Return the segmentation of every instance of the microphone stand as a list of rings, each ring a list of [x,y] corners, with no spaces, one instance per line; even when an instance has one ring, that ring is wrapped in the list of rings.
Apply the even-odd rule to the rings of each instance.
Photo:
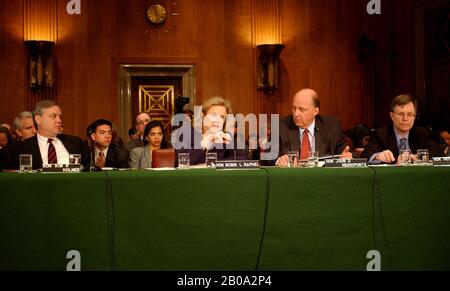
[[[95,164],[95,142],[93,142],[91,147],[90,156],[91,156],[90,161],[89,171],[91,172],[95,172],[102,171],[102,169]]]

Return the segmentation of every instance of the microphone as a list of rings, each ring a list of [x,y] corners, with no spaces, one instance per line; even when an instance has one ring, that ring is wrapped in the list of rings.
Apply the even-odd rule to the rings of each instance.
[[[95,164],[95,142],[93,142],[91,148],[91,155],[90,162],[89,171],[92,172],[102,171],[102,169]]]

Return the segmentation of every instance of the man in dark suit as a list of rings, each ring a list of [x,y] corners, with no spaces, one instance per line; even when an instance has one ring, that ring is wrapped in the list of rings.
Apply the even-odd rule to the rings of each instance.
[[[288,164],[288,159],[287,152],[292,151],[299,152],[300,159],[307,159],[309,151],[319,151],[319,156],[330,155],[339,155],[343,158],[351,158],[352,156],[345,142],[345,135],[343,134],[340,122],[337,118],[328,116],[322,116],[318,115],[320,110],[320,101],[316,92],[311,89],[303,89],[295,94],[292,101],[292,115],[280,119],[279,136],[280,134],[280,146],[279,157],[275,164],[280,167],[286,167]]]
[[[60,134],[62,127],[62,112],[60,107],[56,101],[52,100],[44,100],[37,103],[33,112],[34,121],[37,125],[37,134],[34,136],[18,143],[13,147],[12,152],[14,167],[19,170],[19,154],[32,154],[32,165],[33,169],[41,169],[43,164],[69,164],[69,154],[81,154],[83,161],[83,156],[86,151],[86,147],[82,140],[78,137],[62,134]]]
[[[87,131],[93,145],[93,147],[90,152],[90,162],[92,159],[92,164],[99,168],[109,167],[116,168],[129,168],[128,156],[128,152],[119,145],[112,143],[112,130],[113,126],[111,121],[103,119],[99,119],[90,124]]]
[[[430,157],[437,156],[444,156],[443,147],[440,143],[438,137],[433,136],[433,133],[429,129],[414,126],[417,109],[417,101],[409,95],[399,95],[392,100],[390,107],[390,116],[393,123],[384,127],[378,128],[372,131],[369,141],[362,155],[370,161],[377,161],[391,164],[397,162],[400,150],[411,150],[412,154],[416,153],[418,149],[428,149]],[[416,157],[413,154],[413,159]]]

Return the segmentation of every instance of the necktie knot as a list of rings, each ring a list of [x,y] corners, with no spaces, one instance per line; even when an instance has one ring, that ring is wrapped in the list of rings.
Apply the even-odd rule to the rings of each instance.
[[[48,143],[51,144],[52,144],[53,140],[54,139],[48,139]]]

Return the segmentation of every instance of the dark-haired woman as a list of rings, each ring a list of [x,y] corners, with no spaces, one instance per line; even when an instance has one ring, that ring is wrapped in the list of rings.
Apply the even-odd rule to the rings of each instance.
[[[142,147],[138,147],[131,150],[130,154],[131,164],[131,169],[140,169],[151,168],[152,160],[152,151],[156,149],[162,149],[169,148],[168,144],[165,137],[163,125],[158,121],[152,121],[147,124],[145,128],[143,141],[144,145]]]

